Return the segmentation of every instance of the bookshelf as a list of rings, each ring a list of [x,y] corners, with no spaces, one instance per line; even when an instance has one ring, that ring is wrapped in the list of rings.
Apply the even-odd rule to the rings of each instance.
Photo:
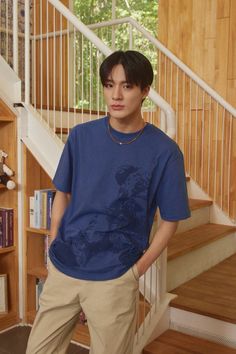
[[[25,222],[24,220],[25,228],[25,243],[24,241],[25,248],[24,252],[25,256],[25,317],[24,319],[26,323],[31,324],[33,323],[36,313],[36,278],[45,279],[47,276],[47,270],[44,263],[44,240],[49,231],[49,230],[33,228],[29,227],[29,197],[34,195],[34,190],[38,189],[53,188],[51,180],[47,174],[42,168],[30,152],[26,147],[24,150],[24,174],[25,178],[24,183],[25,198],[24,202],[25,208]],[[84,345],[89,345],[90,341],[88,327],[79,323],[78,322],[72,339]]]
[[[24,245],[25,265],[25,314],[24,319],[26,323],[32,324],[36,314],[36,278],[45,279],[47,276],[47,271],[44,260],[45,238],[48,234],[49,230],[30,227],[29,216],[29,197],[34,195],[34,191],[37,189],[53,188],[51,179],[39,164],[30,151],[24,146],[24,169],[23,173],[24,177],[24,195],[25,217],[24,221],[25,239]]]
[[[14,245],[8,247],[0,248],[0,274],[7,274],[7,288],[8,310],[5,314],[0,314],[0,331],[3,330],[20,322],[19,313],[18,273],[18,214],[17,201],[18,197],[17,174],[17,119],[15,115],[0,97],[0,149],[4,150],[8,154],[7,165],[16,173],[12,179],[16,182],[16,188],[12,190],[8,190],[5,186],[0,185],[0,207],[13,208],[14,212],[13,231],[14,229]]]

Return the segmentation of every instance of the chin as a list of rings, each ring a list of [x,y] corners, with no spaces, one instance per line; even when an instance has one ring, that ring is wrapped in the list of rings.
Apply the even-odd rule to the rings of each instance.
[[[114,111],[116,112],[110,111],[109,114],[110,118],[119,119],[124,119],[128,116],[124,114],[125,113]]]
[[[120,117],[122,116],[116,116],[113,115],[109,117],[118,121],[126,121],[127,120],[128,122],[129,118],[130,117],[124,116]]]

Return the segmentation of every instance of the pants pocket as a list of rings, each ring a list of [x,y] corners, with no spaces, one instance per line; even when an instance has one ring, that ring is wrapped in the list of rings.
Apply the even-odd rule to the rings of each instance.
[[[135,263],[132,268],[132,271],[134,279],[138,282],[139,280],[139,275],[138,271],[137,266]]]

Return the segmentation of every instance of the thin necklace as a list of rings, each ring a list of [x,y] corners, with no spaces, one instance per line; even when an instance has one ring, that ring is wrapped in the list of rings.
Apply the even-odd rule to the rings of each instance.
[[[127,145],[132,143],[138,139],[141,135],[143,133],[145,126],[146,128],[147,123],[145,121],[144,124],[143,128],[137,133],[137,134],[134,138],[128,141],[121,141],[117,139],[113,136],[111,130],[110,121],[108,118],[108,121],[107,126],[109,135],[112,140],[116,143],[120,145]]]

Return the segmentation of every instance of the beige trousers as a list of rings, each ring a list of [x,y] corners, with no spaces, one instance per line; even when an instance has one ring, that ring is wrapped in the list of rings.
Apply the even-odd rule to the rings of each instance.
[[[60,272],[50,263],[48,277],[45,283],[44,288],[39,301],[40,307],[34,322],[29,339],[26,354],[65,354],[69,345],[75,327],[78,320],[79,312],[83,310],[87,318],[91,341],[90,354],[132,354],[134,337],[136,325],[136,319],[138,299],[138,273],[135,265],[130,270],[120,277],[113,280],[103,281],[88,281],[76,279],[68,276]]]

